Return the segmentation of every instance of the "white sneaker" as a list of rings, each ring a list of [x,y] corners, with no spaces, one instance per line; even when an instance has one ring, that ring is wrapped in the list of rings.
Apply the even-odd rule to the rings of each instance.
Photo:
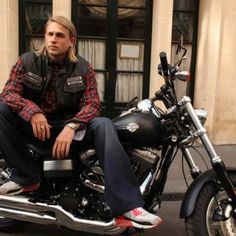
[[[6,181],[8,182],[3,183],[0,187],[0,195],[15,195],[19,194],[23,192],[29,192],[34,191],[38,189],[40,184],[39,183],[33,184],[26,186],[22,186],[10,180]]]
[[[137,208],[136,208],[125,213],[122,215],[124,216],[130,220],[131,220],[131,222],[130,226],[136,227],[139,228],[149,228],[157,226],[162,223],[162,219],[158,216],[150,213],[141,207]],[[127,226],[129,226],[128,224]],[[124,220],[123,221],[124,223]]]

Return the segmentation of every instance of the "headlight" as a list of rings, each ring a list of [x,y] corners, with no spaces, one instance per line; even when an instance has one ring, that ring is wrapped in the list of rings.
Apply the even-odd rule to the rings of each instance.
[[[207,111],[206,111],[203,109],[194,109],[194,110],[202,125],[204,125],[206,121],[207,117]]]

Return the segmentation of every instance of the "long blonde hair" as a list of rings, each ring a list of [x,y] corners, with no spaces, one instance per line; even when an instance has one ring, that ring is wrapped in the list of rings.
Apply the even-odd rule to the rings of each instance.
[[[45,25],[45,33],[47,28],[50,23],[55,22],[61,25],[67,29],[68,29],[69,33],[70,33],[70,37],[76,38],[75,39],[75,41],[73,47],[70,47],[68,50],[68,57],[71,62],[77,62],[78,59],[76,55],[76,49],[77,35],[75,27],[73,23],[65,17],[63,16],[50,16],[46,24]],[[44,42],[42,46],[39,50],[38,49],[35,53],[38,55],[46,55],[46,48]]]

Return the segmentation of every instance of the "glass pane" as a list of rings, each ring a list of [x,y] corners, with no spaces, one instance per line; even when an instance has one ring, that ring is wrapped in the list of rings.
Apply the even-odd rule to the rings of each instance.
[[[146,3],[146,0],[118,0],[118,6],[122,6],[125,7],[123,6],[130,7],[145,7]]]
[[[82,6],[78,6],[78,27],[77,31],[79,35],[84,36],[105,36],[106,34],[106,24],[107,8],[101,7]]]
[[[105,41],[97,40],[84,40],[80,39],[78,42],[78,49],[79,55],[85,58],[88,62],[92,64],[95,69],[105,69],[105,47],[106,49]]]
[[[32,38],[27,38],[26,41],[26,51],[36,51],[40,49],[44,41],[44,38],[42,37],[30,37]]]
[[[52,10],[52,6],[49,4],[45,5],[41,4],[27,4],[25,12],[26,20],[25,29],[26,33],[37,34],[44,34],[44,26],[48,19],[48,18],[51,14]]]
[[[118,37],[127,38],[145,38],[145,11],[141,9],[135,9],[119,8],[118,11],[118,19],[119,17],[118,26]]]
[[[179,10],[192,11],[196,10],[197,12],[196,5],[197,1],[195,0],[174,0],[174,10]]]
[[[104,99],[105,87],[105,78],[104,73],[98,73],[97,71],[96,75],[96,79],[98,88],[98,92],[100,100],[101,101],[103,102],[104,101],[103,97]]]
[[[137,96],[140,98],[142,98],[143,78],[144,77],[140,74],[120,73],[117,76],[116,85],[116,89],[115,102],[129,102],[133,97]]]
[[[191,42],[192,42],[193,36],[193,15],[189,13],[174,13],[173,18],[172,38],[172,41],[178,41],[182,33],[183,35],[183,37],[184,41]]]
[[[78,0],[79,5],[80,4],[84,4],[97,5],[106,5],[107,4],[107,0]]]
[[[117,70],[139,71],[143,71],[144,57],[144,44],[142,43],[132,43],[132,44],[129,42],[119,42],[117,46]]]

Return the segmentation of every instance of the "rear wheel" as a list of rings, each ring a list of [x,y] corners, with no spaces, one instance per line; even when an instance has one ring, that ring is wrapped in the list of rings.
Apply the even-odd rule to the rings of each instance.
[[[210,236],[230,236],[236,235],[236,222],[235,218],[231,216],[226,220],[219,220],[220,214],[217,212],[222,208],[224,212],[231,213],[230,206],[228,203],[228,196],[225,191],[219,191],[216,186],[214,182],[210,182],[205,184],[200,193],[196,202],[194,211],[189,217],[185,218],[186,228],[186,232],[188,236],[198,235],[203,236],[209,235]],[[236,185],[236,174],[232,180],[235,187]]]

